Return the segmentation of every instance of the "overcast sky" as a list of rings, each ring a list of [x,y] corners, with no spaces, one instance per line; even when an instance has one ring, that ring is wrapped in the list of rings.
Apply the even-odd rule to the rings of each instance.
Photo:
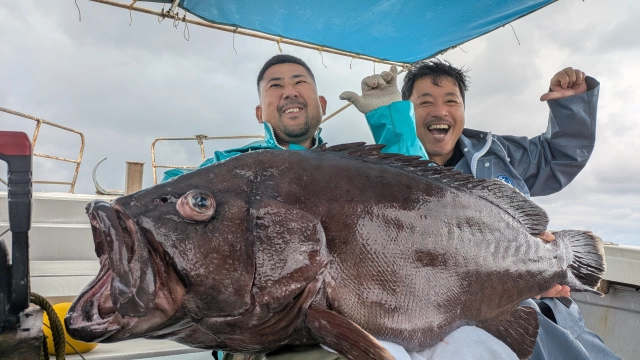
[[[80,0],[81,23],[73,0],[45,1],[0,1],[0,106],[42,118],[82,131],[87,139],[76,193],[94,193],[90,172],[101,157],[109,157],[98,169],[98,178],[103,188],[123,190],[125,160],[146,162],[144,186],[152,185],[150,145],[156,137],[188,137],[196,134],[219,135],[262,134],[262,128],[255,119],[255,106],[258,102],[254,78],[265,60],[279,52],[277,44],[190,25],[190,41],[183,39],[183,25],[175,30],[168,20],[160,24],[154,16],[134,12],[132,26],[126,10]],[[640,67],[640,0],[595,1],[563,0],[513,23],[517,38],[508,25],[445,54],[443,58],[470,69],[471,84],[466,107],[466,126],[499,134],[535,136],[546,130],[548,107],[538,100],[554,73],[569,65],[580,69],[601,81],[596,149],[589,163],[575,181],[559,194],[534,199],[550,213],[551,229],[588,229],[610,242],[640,245],[640,161],[634,151],[640,147]],[[344,90],[359,91],[361,78],[373,73],[373,63],[352,59],[283,45],[283,51],[303,58],[315,72],[320,93],[328,97],[328,113],[346,104],[337,97]],[[323,138],[331,144],[355,141],[373,141],[362,115],[351,107],[323,125]],[[35,151],[74,159],[78,154],[79,136],[43,127]],[[157,163],[192,165],[200,164],[199,150],[195,142],[160,142],[157,146]],[[69,181],[74,165],[36,158],[34,175],[37,180]],[[0,129],[22,130],[32,134],[35,122],[0,113]],[[207,142],[207,153],[247,143],[243,140]],[[36,186],[36,191],[68,191],[62,186]],[[6,166],[0,162],[0,176],[6,178]],[[138,6],[156,7],[140,1]],[[387,68],[377,64],[376,72]]]

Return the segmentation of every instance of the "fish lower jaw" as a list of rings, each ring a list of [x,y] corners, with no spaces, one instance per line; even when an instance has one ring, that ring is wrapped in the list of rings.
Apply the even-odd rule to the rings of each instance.
[[[112,276],[111,271],[103,266],[99,274],[86,289],[90,289],[75,301],[69,312],[65,321],[68,332],[75,338],[83,341],[90,342],[100,341],[110,336],[121,329],[121,318],[114,309],[110,310],[111,306],[104,306],[107,302],[111,305],[110,292],[109,288]]]

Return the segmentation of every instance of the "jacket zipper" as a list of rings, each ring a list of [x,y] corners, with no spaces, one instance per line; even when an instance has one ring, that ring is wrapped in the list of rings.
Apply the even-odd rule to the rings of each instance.
[[[473,173],[474,178],[477,178],[476,174],[477,172],[477,164],[479,160],[479,158],[485,154],[488,150],[492,142],[492,135],[490,131],[487,136],[487,141],[483,147],[480,151],[473,155],[471,165],[472,175]]]

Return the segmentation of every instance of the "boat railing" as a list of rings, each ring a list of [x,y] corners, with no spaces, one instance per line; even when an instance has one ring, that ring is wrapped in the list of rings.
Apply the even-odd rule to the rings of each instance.
[[[209,136],[204,134],[200,134],[193,137],[163,137],[154,139],[151,146],[151,152],[153,175],[154,185],[157,184],[157,168],[166,168],[189,169],[196,169],[196,166],[168,165],[160,165],[156,163],[155,146],[158,141],[197,141],[200,148],[201,156],[201,160],[204,161],[206,157],[205,154],[204,140],[222,140],[245,139],[264,139],[264,135],[248,135],[226,136]]]
[[[12,110],[0,107],[0,111],[37,122],[31,141],[32,141],[32,152],[33,156],[45,158],[59,161],[68,162],[76,164],[72,180],[68,182],[61,181],[39,180],[31,181],[34,184],[69,185],[69,193],[73,193],[78,175],[79,170],[82,160],[85,144],[85,139],[83,133],[74,129],[69,128],[53,122],[22,113]],[[78,134],[80,137],[81,142],[77,160],[41,153],[35,151],[40,129],[43,124],[64,130],[70,132]],[[1,178],[0,177],[0,182],[7,186],[7,181]]]

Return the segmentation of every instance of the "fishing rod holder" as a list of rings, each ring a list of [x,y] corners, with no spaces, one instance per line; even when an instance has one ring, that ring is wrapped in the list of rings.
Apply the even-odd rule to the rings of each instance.
[[[31,222],[32,172],[32,147],[28,135],[22,132],[0,131],[0,160],[6,161],[8,169],[8,209],[9,227],[11,234],[11,262],[9,262],[9,252],[4,240],[0,239],[0,334],[6,329],[12,329],[20,324],[20,313],[29,307],[30,301],[29,262],[29,249],[28,234]]]

